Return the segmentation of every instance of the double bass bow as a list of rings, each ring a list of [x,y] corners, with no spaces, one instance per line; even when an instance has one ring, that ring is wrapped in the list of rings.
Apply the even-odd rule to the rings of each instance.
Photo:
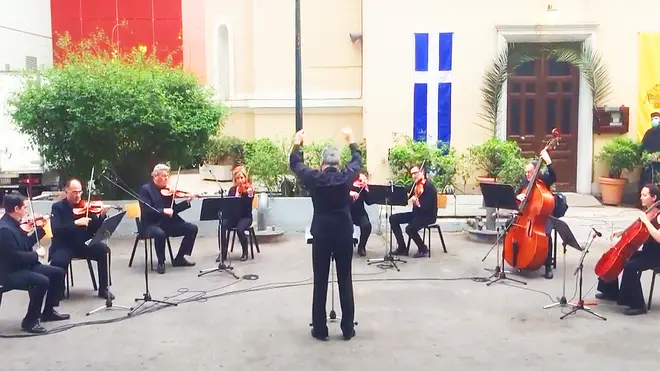
[[[650,234],[647,228],[640,218],[638,218],[623,231],[619,240],[607,251],[603,254],[595,266],[594,270],[597,276],[606,282],[610,282],[615,281],[623,270],[625,264],[629,259],[649,238]],[[645,210],[648,219],[652,221],[660,215],[660,201],[657,201]]]
[[[537,163],[532,176],[525,190],[525,198],[519,206],[519,213],[515,218],[504,238],[503,251],[504,260],[511,266],[518,269],[527,269],[534,270],[542,267],[547,257],[549,240],[545,231],[547,222],[555,207],[555,200],[552,191],[538,177],[543,162],[541,158]],[[556,128],[552,130],[552,137],[543,150],[548,151],[555,148],[560,138],[560,132]]]

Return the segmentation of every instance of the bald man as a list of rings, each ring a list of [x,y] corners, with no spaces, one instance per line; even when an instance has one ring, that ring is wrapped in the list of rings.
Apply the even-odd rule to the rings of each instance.
[[[50,250],[50,265],[60,267],[66,271],[73,258],[89,259],[97,262],[99,287],[98,296],[104,298],[114,300],[114,296],[108,289],[108,262],[109,248],[104,242],[88,246],[84,243],[92,238],[106,217],[107,207],[98,216],[91,214],[87,217],[78,217],[73,214],[74,205],[78,204],[81,200],[83,195],[83,188],[81,182],[76,179],[70,179],[65,188],[65,198],[53,204],[51,210],[51,226],[53,235]]]

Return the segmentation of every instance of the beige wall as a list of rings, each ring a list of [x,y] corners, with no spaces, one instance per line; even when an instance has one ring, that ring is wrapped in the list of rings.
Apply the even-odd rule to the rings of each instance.
[[[540,26],[554,24],[559,31],[564,27],[595,27],[594,45],[604,57],[614,88],[608,106],[630,106],[630,136],[635,137],[637,105],[637,33],[644,31],[660,31],[656,18],[660,11],[660,3],[649,0],[627,0],[624,6],[600,0],[580,0],[543,2],[524,0],[487,1],[479,0],[412,0],[405,2],[385,0],[335,0],[331,2],[302,2],[302,32],[303,90],[305,111],[304,124],[310,139],[336,136],[340,127],[348,125],[368,140],[369,168],[381,180],[386,177],[387,167],[380,165],[390,147],[393,132],[412,133],[412,79],[414,67],[413,32],[454,32],[452,84],[452,144],[460,151],[487,138],[489,133],[477,125],[481,108],[480,88],[484,71],[498,51],[498,26]],[[218,66],[217,29],[220,24],[228,25],[230,43],[230,87],[228,104],[233,108],[225,129],[228,134],[250,137],[290,136],[294,130],[294,2],[290,0],[185,0],[184,5],[184,45],[187,67],[197,72],[211,85],[216,86]],[[591,153],[581,154],[592,159],[602,145],[615,136],[593,134]],[[351,43],[350,32],[363,32],[363,42]],[[594,178],[604,173],[603,165],[595,164],[592,171]],[[548,3],[558,10],[548,16]],[[203,14],[205,33],[200,32]]]

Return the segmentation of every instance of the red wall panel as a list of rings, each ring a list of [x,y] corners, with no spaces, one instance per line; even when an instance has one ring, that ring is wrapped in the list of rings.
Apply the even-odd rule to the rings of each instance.
[[[156,46],[158,58],[164,61],[169,53],[178,52],[173,57],[173,64],[177,65],[182,62],[182,17],[181,0],[51,0],[51,15],[52,21],[53,43],[56,49],[57,39],[56,35],[68,32],[74,42],[90,36],[99,29],[103,30],[106,36],[119,43],[122,51],[126,51],[141,45],[146,45],[150,52]]]

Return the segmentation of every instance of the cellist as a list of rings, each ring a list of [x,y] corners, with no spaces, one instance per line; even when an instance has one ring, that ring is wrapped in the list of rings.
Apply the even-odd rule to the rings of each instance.
[[[620,305],[627,306],[623,314],[630,315],[646,314],[647,310],[641,283],[641,272],[660,267],[660,215],[652,220],[648,219],[646,212],[642,211],[639,217],[641,221],[646,227],[650,235],[649,239],[643,244],[642,248],[634,253],[626,262],[622,273],[620,287],[618,279],[611,282],[605,282],[599,277],[596,298],[602,300],[616,301]],[[660,188],[655,184],[646,184],[640,192],[640,199],[642,208],[647,209],[660,199]],[[616,232],[613,237],[620,238],[623,232]]]
[[[546,164],[547,169],[547,173],[539,173],[538,178],[541,181],[549,188],[554,184],[557,178],[554,170],[552,166],[552,161],[547,151],[545,149],[540,152],[540,156]],[[525,192],[521,192],[527,187],[537,165],[537,160],[532,160],[524,168],[524,175],[516,192],[518,202],[520,203],[524,201],[526,196]],[[550,221],[548,220],[546,227],[546,234],[548,237],[549,244],[548,249],[548,254],[545,263],[545,270],[544,277],[547,279],[553,279],[552,262],[552,241],[550,235],[552,228]]]

